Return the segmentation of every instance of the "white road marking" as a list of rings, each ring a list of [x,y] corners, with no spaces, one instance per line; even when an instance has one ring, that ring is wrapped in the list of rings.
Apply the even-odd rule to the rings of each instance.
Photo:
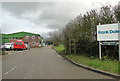
[[[7,72],[3,73],[6,75],[10,72],[14,70],[16,67],[15,65],[14,67]]]

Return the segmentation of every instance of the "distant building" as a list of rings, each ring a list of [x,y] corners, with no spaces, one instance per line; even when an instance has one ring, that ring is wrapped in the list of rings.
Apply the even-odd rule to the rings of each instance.
[[[22,40],[25,44],[26,43],[31,47],[39,47],[39,45],[43,39],[39,34],[32,33],[28,32],[16,32],[18,33],[6,34],[2,34],[2,39],[3,37],[2,42],[6,43],[9,42],[9,43],[14,42],[18,40]]]

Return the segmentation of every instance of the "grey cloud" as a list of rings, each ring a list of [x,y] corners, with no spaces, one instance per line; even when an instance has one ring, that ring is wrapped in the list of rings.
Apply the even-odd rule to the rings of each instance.
[[[85,5],[81,5],[84,3],[80,3],[64,2],[20,2],[16,3],[18,2],[5,3],[7,2],[3,3],[3,7],[2,7],[5,12],[3,13],[9,12],[11,17],[15,17],[17,19],[25,20],[35,24],[37,26],[33,29],[35,30],[30,30],[35,32],[40,31],[41,31],[40,29],[41,27],[45,28],[46,31],[48,31],[48,32],[39,32],[45,37],[48,37],[48,35],[49,29],[54,30],[59,29],[65,26],[69,21],[80,13],[84,13]],[[13,30],[9,30],[6,32],[10,32]],[[4,28],[4,29],[8,29],[6,28],[8,27]],[[19,29],[14,30],[16,31]],[[4,22],[6,22],[5,20]],[[13,29],[12,27],[11,29]]]
[[[11,12],[15,15],[19,16],[27,12],[30,12],[34,11],[34,13],[37,9],[38,11],[38,7],[40,10],[41,7],[40,6],[44,7],[46,5],[50,5],[50,3],[42,4],[43,3],[33,2],[3,2],[2,5],[3,9],[4,9]]]
[[[44,9],[43,8],[43,13],[38,16],[38,18],[33,21],[34,23],[39,24],[43,23],[47,23],[48,26],[47,27],[55,29],[53,28],[56,28],[63,27],[64,25],[70,21],[70,20],[74,17],[72,16],[77,14],[73,14],[76,10],[74,7],[76,6],[72,4],[74,3],[63,3],[65,4],[61,3],[56,3],[56,5],[49,7],[48,7]]]
[[[27,3],[29,2],[23,2],[19,3],[3,3],[3,8],[8,11],[12,13],[13,13],[13,15],[19,18],[27,19],[32,22],[36,24],[41,25],[42,23],[47,24],[47,27],[50,28],[54,29],[54,28],[58,27],[58,28],[62,26],[62,27],[68,22],[72,19],[73,15],[72,17],[73,13],[77,10],[75,8],[76,4],[75,3],[67,2],[69,3],[64,3],[60,2],[62,3],[49,2],[45,3],[47,2],[43,3],[45,2],[38,2],[40,3],[35,2],[29,3],[31,2]],[[26,16],[28,15],[28,17],[24,17],[23,15],[27,15]],[[32,17],[29,17],[30,14],[32,14]],[[40,14],[38,13],[41,12]],[[36,16],[35,18],[33,17]]]

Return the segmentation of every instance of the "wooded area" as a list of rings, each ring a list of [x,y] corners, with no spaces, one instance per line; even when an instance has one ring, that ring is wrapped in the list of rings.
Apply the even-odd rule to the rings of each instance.
[[[86,14],[81,14],[76,17],[76,18],[72,20],[65,26],[63,30],[52,32],[50,32],[50,35],[53,40],[52,40],[54,44],[55,45],[64,44],[65,48],[66,54],[70,54],[71,51],[69,49],[74,47],[75,53],[80,54],[82,53],[80,52],[84,52],[88,57],[94,56],[92,57],[98,57],[98,44],[99,46],[97,39],[97,25],[99,25],[99,23],[104,24],[108,24],[117,23],[119,21],[120,23],[120,5],[117,5],[113,7],[114,6],[108,5],[110,6],[104,6],[97,10],[96,9],[90,10],[91,11],[84,13]],[[102,53],[103,59],[109,58],[110,59],[118,59],[118,47],[117,45],[115,46],[102,46]],[[73,39],[75,40],[75,46],[71,47],[73,46],[70,47],[70,40]],[[72,42],[71,44],[73,44]],[[73,51],[72,53],[74,53]]]

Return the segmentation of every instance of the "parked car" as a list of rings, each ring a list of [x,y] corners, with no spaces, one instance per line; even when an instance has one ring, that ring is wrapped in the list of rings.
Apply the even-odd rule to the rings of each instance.
[[[1,50],[5,50],[5,45],[1,45]]]
[[[29,45],[28,44],[24,44],[26,47],[26,49],[30,49]]]
[[[15,41],[14,44],[14,50],[21,49],[23,50],[26,49],[26,46],[25,46],[23,41]]]
[[[13,41],[10,49],[14,49],[14,43]]]
[[[6,43],[3,45],[1,45],[1,49],[4,50],[10,50],[12,47],[12,43]]]

